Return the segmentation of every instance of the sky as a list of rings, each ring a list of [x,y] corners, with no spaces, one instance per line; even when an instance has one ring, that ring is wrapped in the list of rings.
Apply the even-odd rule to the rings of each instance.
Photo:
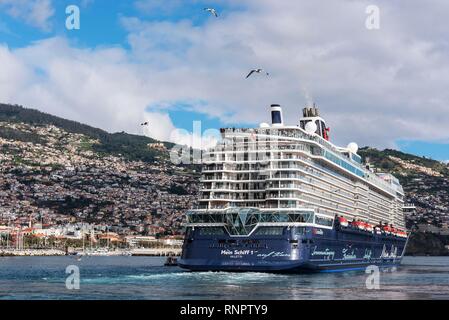
[[[393,148],[443,161],[449,160],[449,40],[447,36],[449,4],[447,0],[407,0],[407,6],[388,0],[297,0],[293,1],[249,0],[115,0],[0,0],[0,102],[18,104],[114,132],[121,131],[147,135],[158,139],[190,144],[192,137],[209,129],[230,126],[256,126],[269,120],[269,104],[282,104],[285,123],[294,125],[298,123],[302,108],[315,102],[331,130],[331,139],[335,144],[344,146],[353,141],[362,146]],[[66,7],[75,4],[80,10],[80,29],[68,30]],[[379,9],[379,28],[367,28],[367,21],[373,17],[367,9],[371,4]],[[260,74],[244,79],[251,68],[264,68],[270,76]],[[218,19],[205,11],[203,7],[213,7],[219,12]],[[193,121],[201,121],[201,132],[193,132]],[[143,121],[149,121],[149,127],[139,126]],[[213,139],[204,138],[205,143],[212,143]]]

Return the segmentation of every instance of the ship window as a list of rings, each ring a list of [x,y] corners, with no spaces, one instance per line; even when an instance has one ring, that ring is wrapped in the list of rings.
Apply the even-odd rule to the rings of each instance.
[[[313,223],[313,219],[314,215],[312,211],[284,211],[280,210],[268,211],[260,211],[256,209],[251,209],[237,208],[235,209],[229,209],[224,213],[211,212],[207,213],[196,213],[192,211],[187,213],[187,222],[190,223],[212,224],[223,223],[227,231],[232,235],[248,235],[256,226],[259,222],[272,223]],[[205,228],[206,229],[211,229],[217,226],[213,226]],[[207,230],[203,232],[208,232]]]
[[[318,226],[319,225],[325,226],[332,227],[333,223],[333,219],[331,218],[324,217],[320,216],[316,216],[315,218],[315,222]]]
[[[261,227],[256,231],[256,235],[282,235],[283,233],[283,227]]]
[[[311,146],[310,149],[311,154],[314,155],[320,156],[322,155],[322,151],[321,147]]]
[[[351,154],[351,156],[352,160],[360,164],[361,164],[362,160],[361,162],[361,157],[359,155],[355,154]]]
[[[349,163],[343,160],[326,150],[324,153],[325,157],[331,161],[335,163],[349,171],[357,175],[362,177],[364,176],[363,172],[359,169],[355,167]]]
[[[315,133],[318,135],[320,135],[321,130],[320,127],[320,121],[318,120],[315,121],[317,128]]]

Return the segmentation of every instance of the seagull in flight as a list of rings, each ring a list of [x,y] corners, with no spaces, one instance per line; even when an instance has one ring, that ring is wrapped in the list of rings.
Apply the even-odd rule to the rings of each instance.
[[[149,122],[145,122],[141,123],[141,126],[145,126],[149,125]]]
[[[261,73],[265,71],[262,69],[252,69],[246,77],[246,79],[250,77],[253,73]],[[266,75],[269,76],[269,74],[270,73],[266,72]]]
[[[205,11],[207,11],[213,15],[217,18],[218,18],[218,14],[216,10],[217,9],[211,8],[204,8]]]

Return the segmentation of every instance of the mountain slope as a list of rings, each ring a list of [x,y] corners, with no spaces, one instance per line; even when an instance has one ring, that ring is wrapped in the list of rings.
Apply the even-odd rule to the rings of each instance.
[[[449,224],[449,168],[447,164],[427,158],[404,153],[399,151],[387,149],[382,151],[372,148],[365,147],[360,150],[359,153],[365,161],[369,162],[377,171],[385,171],[393,173],[400,181],[406,194],[406,200],[416,206],[416,214],[408,217],[407,226],[409,227],[421,225],[431,225],[448,230]]]
[[[410,180],[420,176],[423,174],[436,177],[449,177],[449,166],[439,161],[433,160],[425,157],[421,157],[395,150],[387,149],[381,151],[374,148],[365,147],[360,149],[359,153],[365,161],[372,163],[377,168],[385,170],[397,175],[402,182],[406,183]]]
[[[36,224],[50,227],[63,226],[72,226],[76,223],[92,223],[98,231],[108,226],[109,230],[124,235],[178,235],[182,229],[181,225],[185,211],[193,206],[198,188],[198,177],[191,167],[176,165],[170,162],[167,150],[150,149],[147,144],[156,140],[145,137],[122,133],[111,134],[98,129],[31,110],[15,106],[1,105],[0,110],[0,225],[17,226],[25,227]]]
[[[91,145],[92,151],[105,155],[119,155],[129,160],[140,160],[146,162],[152,162],[157,157],[165,157],[167,154],[156,149],[149,149],[147,144],[157,142],[157,141],[151,138],[143,136],[129,134],[124,132],[118,133],[109,133],[103,130],[79,123],[75,121],[68,120],[35,110],[16,105],[0,104],[0,122],[17,123],[24,123],[36,126],[54,126],[62,129],[70,133],[83,135],[99,142]],[[0,128],[0,137],[18,140],[25,142],[43,142],[35,134],[29,133],[28,134],[9,128]],[[164,144],[168,149],[174,145],[164,141]]]

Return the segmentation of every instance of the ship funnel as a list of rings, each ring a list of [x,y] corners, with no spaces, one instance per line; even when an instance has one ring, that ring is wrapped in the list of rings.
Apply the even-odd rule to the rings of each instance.
[[[326,125],[325,121],[320,116],[318,109],[314,103],[312,107],[307,107],[303,108],[303,116],[300,120],[300,127],[304,130],[309,133],[313,133],[314,132],[326,140],[329,140],[329,133],[330,129]]]
[[[307,108],[307,107],[303,109],[303,116],[304,118],[315,117],[319,117],[319,112],[318,107],[317,109],[314,103],[313,107]]]
[[[272,104],[271,107],[271,111],[272,125],[275,126],[283,126],[282,108],[281,107],[279,104]]]

